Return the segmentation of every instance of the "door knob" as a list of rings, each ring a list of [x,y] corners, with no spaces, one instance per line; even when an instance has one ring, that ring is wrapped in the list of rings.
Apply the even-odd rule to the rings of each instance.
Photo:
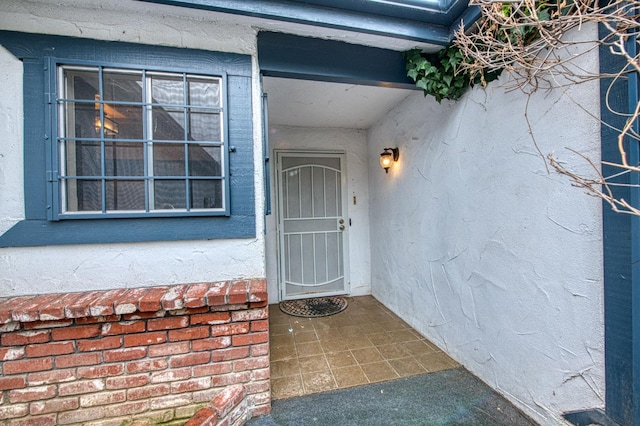
[[[344,230],[345,228],[345,226],[344,225],[340,225],[339,228],[340,230]]]

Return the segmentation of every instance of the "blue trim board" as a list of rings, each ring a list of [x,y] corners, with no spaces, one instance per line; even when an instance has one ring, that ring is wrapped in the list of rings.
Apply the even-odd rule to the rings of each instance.
[[[457,20],[466,7],[466,3],[457,1],[441,3],[433,2],[437,6],[432,9],[425,7],[419,9],[403,7],[396,2],[391,3],[377,2],[376,8],[371,4],[361,5],[362,1],[345,1],[337,0],[326,2],[291,1],[272,0],[141,0],[147,2],[234,14],[342,30],[359,32],[432,44],[445,45],[449,43],[449,28]]]
[[[251,57],[246,55],[92,40],[67,37],[0,31],[0,44],[23,62],[24,95],[24,151],[25,219],[0,236],[0,247],[115,242],[124,242],[255,237],[255,209]],[[48,172],[50,161],[47,156],[47,147],[51,145],[45,123],[48,119],[51,97],[47,95],[45,82],[55,70],[47,70],[50,57],[67,60],[99,62],[103,64],[124,65],[156,69],[162,64],[163,68],[205,74],[227,74],[228,145],[236,148],[229,155],[229,195],[230,217],[189,217],[118,219],[108,218],[57,221],[48,221],[47,210],[52,203],[47,198]]]
[[[633,382],[632,397],[634,409],[633,419],[635,424],[640,424],[640,217],[633,215],[631,219],[631,248],[632,274],[634,278],[632,282],[632,318],[631,322],[632,332],[632,348]],[[634,111],[640,99],[640,89],[638,83],[638,72],[631,68],[631,72],[628,76],[628,111]],[[633,206],[640,206],[640,177],[638,173],[630,173],[631,189],[631,202]],[[640,146],[638,140],[629,140],[629,164],[640,164]],[[634,58],[637,54],[636,35],[626,39],[626,51]],[[634,132],[638,135],[639,125],[637,118],[632,127]]]
[[[638,258],[640,251],[640,218],[631,215],[615,213],[608,204],[603,202],[604,288],[605,368],[606,391],[604,416],[610,421],[625,425],[640,424],[640,354],[637,350],[640,346],[640,272]],[[609,92],[609,98],[605,99],[611,80],[601,79],[601,119],[615,129],[624,127],[625,117],[610,112],[606,104],[615,111],[623,111],[635,106],[638,94],[637,84],[632,81],[637,78],[636,72],[627,79],[618,79]],[[617,143],[618,132],[603,124],[601,130],[602,160],[616,163],[620,161]],[[628,173],[611,179],[611,183],[619,183],[627,186],[612,186],[613,196],[638,203],[640,189],[630,187],[638,177]],[[607,45],[599,47],[600,59],[600,74],[616,74],[626,63],[618,56],[611,54]],[[638,142],[627,140],[625,148],[629,156],[629,162],[637,162],[639,157]],[[618,173],[621,169],[602,165],[603,176],[609,176]],[[573,417],[566,416],[568,420],[588,416],[588,412],[570,413]],[[600,38],[606,35],[606,29],[600,26]]]
[[[619,424],[611,419],[601,410],[593,410],[574,412],[566,413],[564,416],[566,420],[577,426],[588,426],[592,425],[609,426],[620,426]]]
[[[294,78],[298,79],[390,87],[419,90],[407,75],[406,62],[401,53],[396,51],[351,44],[338,41],[325,40],[271,32],[259,32],[258,37],[258,56],[261,72],[263,76]]]
[[[19,222],[0,237],[0,247],[18,247],[56,245],[163,241],[193,240],[235,238],[248,238],[255,237],[255,216],[235,215],[231,217],[201,217],[130,219],[113,219],[65,221],[54,222],[46,220],[24,220]]]

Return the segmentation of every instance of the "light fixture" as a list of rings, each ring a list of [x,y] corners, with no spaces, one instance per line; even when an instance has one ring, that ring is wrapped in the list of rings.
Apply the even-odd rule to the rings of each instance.
[[[100,132],[101,127],[104,127],[104,132],[105,136],[114,136],[118,135],[119,131],[119,125],[113,120],[109,118],[105,115],[101,122],[100,117],[98,113],[95,120],[95,128],[96,132]]]
[[[382,168],[384,168],[385,172],[388,173],[388,169],[391,167],[393,163],[397,161],[399,157],[399,148],[384,148],[382,153],[380,155],[380,164]]]

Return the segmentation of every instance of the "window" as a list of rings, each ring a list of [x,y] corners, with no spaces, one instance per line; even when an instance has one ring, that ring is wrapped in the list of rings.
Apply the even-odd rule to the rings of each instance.
[[[58,65],[58,127],[57,150],[59,161],[59,188],[60,218],[94,217],[98,215],[117,216],[225,213],[227,204],[225,182],[223,78],[219,77],[116,68]]]
[[[255,186],[252,87],[252,56],[231,53],[14,32],[0,30],[0,45],[23,63],[24,143],[24,191],[25,218],[0,235],[0,247],[214,239],[255,237]]]

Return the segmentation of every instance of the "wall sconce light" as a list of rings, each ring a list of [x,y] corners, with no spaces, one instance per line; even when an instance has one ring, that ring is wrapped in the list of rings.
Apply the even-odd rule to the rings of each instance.
[[[388,169],[392,166],[392,164],[398,160],[399,156],[399,148],[384,148],[382,153],[380,155],[380,164],[382,168],[384,168],[385,172],[388,173]]]

